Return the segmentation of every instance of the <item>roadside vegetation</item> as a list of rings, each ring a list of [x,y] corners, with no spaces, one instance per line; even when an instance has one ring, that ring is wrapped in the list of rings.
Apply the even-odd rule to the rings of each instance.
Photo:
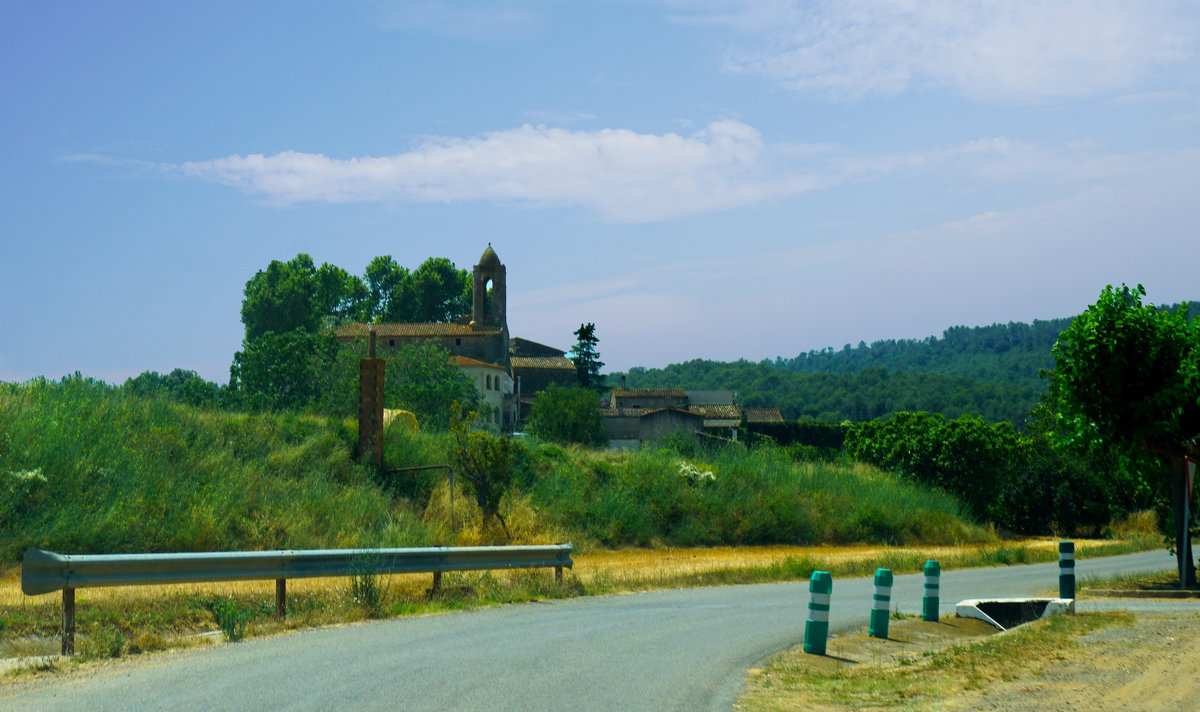
[[[979,631],[970,636],[977,639],[952,645],[946,624],[931,639],[916,645],[905,645],[905,641],[916,638],[920,627],[939,625],[905,621],[893,631],[892,639],[881,641],[859,635],[830,640],[837,652],[826,656],[808,655],[799,650],[786,652],[752,677],[738,707],[756,712],[771,710],[924,710],[932,708],[968,709],[993,686],[1036,675],[1051,665],[1058,664],[1080,648],[1079,638],[1100,628],[1132,626],[1134,617],[1126,613],[1093,613],[1068,616],[1056,616],[1021,626],[1004,635],[989,635],[992,631]]]

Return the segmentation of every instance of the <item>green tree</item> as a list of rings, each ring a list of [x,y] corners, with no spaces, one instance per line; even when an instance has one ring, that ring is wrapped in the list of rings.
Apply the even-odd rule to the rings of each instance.
[[[298,330],[313,332],[363,317],[369,292],[361,280],[335,265],[323,264],[318,268],[309,255],[303,253],[286,262],[272,261],[265,270],[258,271],[245,285],[241,314],[247,342],[269,332],[282,333]]]
[[[1100,299],[1063,331],[1053,349],[1056,367],[1051,379],[1051,392],[1058,408],[1058,435],[1084,449],[1108,448],[1157,459],[1161,476],[1154,478],[1155,490],[1169,492],[1173,511],[1173,529],[1181,586],[1195,587],[1195,568],[1190,545],[1190,527],[1183,517],[1186,477],[1186,455],[1200,456],[1200,319],[1187,320],[1185,308],[1167,312],[1141,302],[1146,290],[1140,285],[1133,289],[1125,285],[1118,290],[1109,285],[1101,292]]]
[[[457,269],[451,261],[445,258],[429,258],[415,270],[405,276],[394,288],[382,320],[393,322],[445,323],[471,313],[472,288],[471,278],[466,270]]]
[[[470,431],[469,423],[477,420],[477,414],[473,412],[465,413],[457,403],[453,406],[451,426],[452,444],[450,458],[452,467],[466,482],[481,510],[484,522],[493,517],[499,521],[507,534],[507,527],[499,511],[500,501],[513,483],[514,475],[513,461],[519,444],[486,431]]]
[[[575,443],[595,447],[601,447],[607,444],[603,420],[599,407],[599,395],[593,390],[580,387],[564,387],[552,384],[549,388],[539,393],[531,408],[527,423],[528,431],[545,440],[567,444]]]
[[[367,298],[366,319],[370,321],[388,321],[387,317],[392,311],[392,300],[400,286],[408,277],[409,271],[397,264],[390,255],[375,257],[367,266],[365,272],[365,281],[368,294]]]
[[[231,368],[230,386],[240,397],[244,406],[252,410],[292,410],[304,408],[314,401],[320,394],[326,368],[339,347],[333,335],[312,333],[299,329],[281,333],[267,332],[245,342],[243,350],[236,353]]]
[[[599,353],[595,350],[599,340],[595,335],[595,325],[591,323],[583,324],[574,333],[578,341],[572,349],[570,358],[576,366],[579,383],[583,388],[603,389],[603,379],[600,374],[600,368],[605,364],[599,360]]]
[[[122,386],[122,390],[140,397],[149,398],[161,397],[199,407],[212,407],[221,405],[224,394],[222,387],[201,377],[194,371],[177,368],[165,375],[152,371],[146,371],[133,378],[128,378]]]
[[[432,341],[419,344],[407,344],[386,352],[385,408],[409,410],[415,414],[422,426],[445,430],[451,422],[453,403],[471,410],[479,409],[479,395],[474,385],[450,359],[449,352]],[[335,417],[352,417],[357,412],[359,387],[358,380],[359,361],[366,356],[366,344],[362,342],[339,344],[330,351],[322,353],[323,360],[315,371],[312,407],[318,412]]]

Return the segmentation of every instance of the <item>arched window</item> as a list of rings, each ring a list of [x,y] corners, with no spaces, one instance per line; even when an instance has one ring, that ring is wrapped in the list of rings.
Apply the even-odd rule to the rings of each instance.
[[[492,384],[491,375],[489,374],[485,376],[486,380],[486,390],[492,390]]]

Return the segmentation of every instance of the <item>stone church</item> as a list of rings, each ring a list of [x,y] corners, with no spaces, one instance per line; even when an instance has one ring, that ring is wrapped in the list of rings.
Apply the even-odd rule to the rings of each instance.
[[[472,313],[451,323],[351,323],[337,328],[334,333],[340,341],[366,340],[374,328],[380,355],[386,357],[386,351],[407,344],[433,341],[447,350],[455,363],[475,383],[483,402],[492,407],[491,418],[494,425],[504,431],[512,431],[528,410],[537,393],[551,384],[573,385],[577,383],[576,369],[563,350],[520,338],[510,338],[506,317],[506,268],[489,243],[472,272]]]

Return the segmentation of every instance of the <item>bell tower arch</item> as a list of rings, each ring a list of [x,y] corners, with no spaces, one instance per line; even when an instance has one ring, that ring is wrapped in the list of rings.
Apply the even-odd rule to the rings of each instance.
[[[473,267],[473,286],[472,325],[504,327],[506,323],[506,269],[489,243],[482,254],[478,264]]]

